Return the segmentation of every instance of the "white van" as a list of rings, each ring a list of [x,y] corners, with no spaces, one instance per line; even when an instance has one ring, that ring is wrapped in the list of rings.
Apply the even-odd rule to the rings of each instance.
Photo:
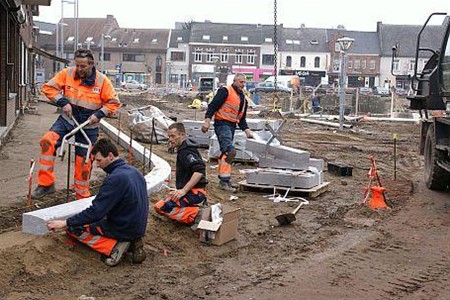
[[[280,86],[291,89],[292,88],[291,79],[295,77],[299,78],[298,77],[297,75],[278,75],[277,78],[277,86]],[[275,80],[275,76],[270,76],[264,81],[267,82],[274,82]]]

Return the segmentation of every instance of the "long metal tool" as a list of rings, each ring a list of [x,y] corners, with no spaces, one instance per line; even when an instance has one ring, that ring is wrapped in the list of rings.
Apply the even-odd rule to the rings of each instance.
[[[84,163],[88,163],[92,147],[92,143],[83,129],[86,126],[90,124],[90,120],[87,120],[81,124],[78,123],[75,118],[72,118],[76,126],[73,130],[68,133],[63,137],[62,142],[60,147],[59,156],[63,161],[64,157],[64,147],[66,143],[69,143],[68,139],[70,138],[78,132],[80,131],[88,143],[88,144],[79,143],[74,141],[70,143],[77,147],[87,148],[87,151]]]

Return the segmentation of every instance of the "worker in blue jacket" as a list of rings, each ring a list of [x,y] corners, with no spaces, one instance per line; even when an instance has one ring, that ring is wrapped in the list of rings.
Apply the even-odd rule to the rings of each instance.
[[[66,220],[49,220],[47,225],[49,230],[67,228],[68,234],[102,254],[103,261],[109,266],[115,266],[120,262],[124,255],[129,249],[134,263],[142,263],[146,258],[142,238],[145,234],[147,224],[149,204],[145,180],[142,174],[135,168],[127,164],[120,158],[116,147],[109,139],[99,139],[91,151],[98,166],[108,174],[91,206]]]

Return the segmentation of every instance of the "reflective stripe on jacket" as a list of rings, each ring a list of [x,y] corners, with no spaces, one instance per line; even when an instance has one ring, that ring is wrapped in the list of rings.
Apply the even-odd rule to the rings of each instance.
[[[100,111],[106,116],[114,114],[120,106],[120,102],[110,80],[103,74],[95,70],[95,83],[91,86],[82,84],[82,79],[75,79],[76,69],[75,67],[70,67],[64,69],[58,73],[48,82],[43,85],[42,91],[51,101],[55,102],[64,97],[74,106],[95,112],[96,111]]]
[[[229,121],[234,123],[238,123],[242,117],[245,110],[246,103],[245,102],[240,112],[239,110],[240,102],[240,97],[239,95],[232,86],[227,86],[228,96],[225,101],[223,105],[218,109],[214,115],[215,120],[224,120]]]

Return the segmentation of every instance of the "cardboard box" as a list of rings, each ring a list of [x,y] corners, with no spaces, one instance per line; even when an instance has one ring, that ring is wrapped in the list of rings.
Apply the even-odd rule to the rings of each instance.
[[[211,207],[206,208],[203,212],[202,219],[199,224],[197,228],[199,231],[199,238],[201,242],[210,243],[219,246],[228,242],[236,238],[238,225],[238,221],[240,212],[240,208],[236,208],[225,204],[226,205],[222,205],[222,216],[223,220],[221,224],[211,222]]]

